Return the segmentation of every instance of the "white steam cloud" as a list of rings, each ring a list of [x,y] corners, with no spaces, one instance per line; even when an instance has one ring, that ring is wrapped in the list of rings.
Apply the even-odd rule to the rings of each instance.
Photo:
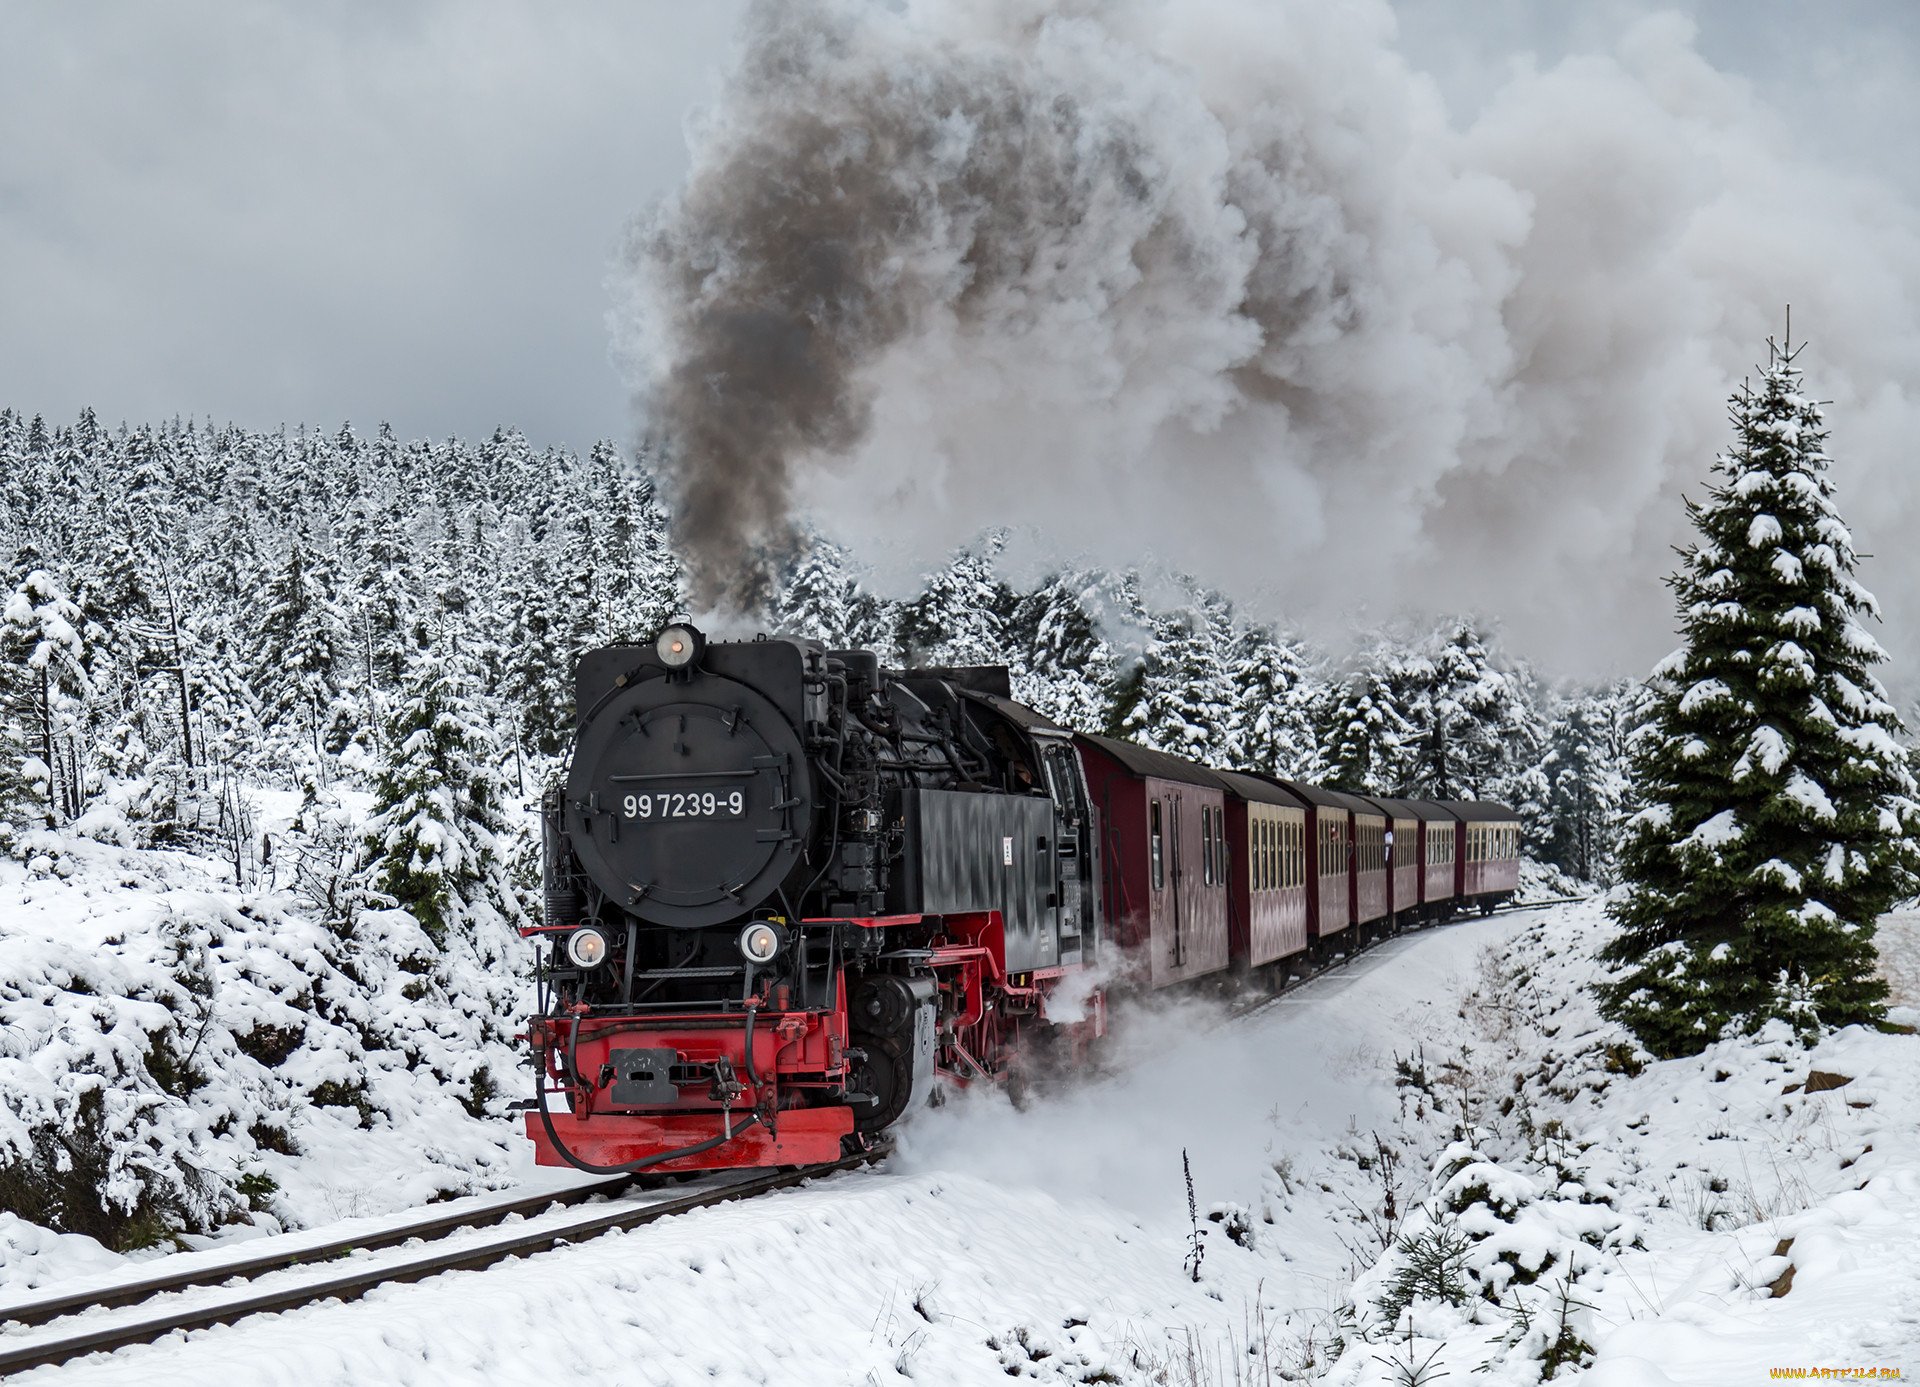
[[[1663,575],[1684,525],[1678,493],[1698,486],[1727,435],[1723,402],[1792,304],[1811,384],[1831,401],[1841,488],[1869,550],[1920,502],[1908,441],[1920,434],[1920,217],[1889,190],[1808,162],[1757,93],[1702,60],[1686,19],[1656,15],[1625,30],[1612,51],[1515,71],[1463,128],[1397,49],[1392,11],[1378,0],[989,0],[769,0],[748,16],[741,63],[698,131],[687,186],[636,228],[617,325],[649,433],[662,447],[704,600],[751,607],[762,591],[757,555],[778,551],[801,514],[869,556],[885,543],[902,578],[994,523],[1033,526],[1058,552],[1171,564],[1225,589],[1258,612],[1321,628],[1354,615],[1469,607],[1503,619],[1516,646],[1575,673],[1636,670],[1671,644]],[[1894,648],[1920,620],[1920,564],[1865,571],[1894,618]]]

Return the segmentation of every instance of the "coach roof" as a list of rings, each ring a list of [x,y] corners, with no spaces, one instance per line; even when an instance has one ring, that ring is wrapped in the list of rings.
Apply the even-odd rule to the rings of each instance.
[[[1148,749],[1133,743],[1080,732],[1077,738],[1109,756],[1134,775],[1197,785],[1224,791],[1227,787],[1219,774],[1199,764],[1165,753]]]
[[[1269,780],[1283,787],[1302,799],[1318,805],[1340,809],[1372,817],[1380,817],[1383,813],[1378,806],[1357,796],[1343,792],[1263,774],[1260,778]]]
[[[1258,776],[1231,771],[1215,772],[1235,795],[1247,801],[1273,804],[1296,809],[1303,807],[1303,800],[1278,782]]]

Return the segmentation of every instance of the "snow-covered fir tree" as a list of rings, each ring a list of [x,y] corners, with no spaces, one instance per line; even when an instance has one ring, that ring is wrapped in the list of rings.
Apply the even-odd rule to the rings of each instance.
[[[256,688],[260,689],[269,730],[292,746],[303,746],[318,754],[328,725],[328,714],[337,695],[345,642],[342,616],[330,594],[329,573],[314,557],[305,541],[295,539],[266,593],[256,636]]]
[[[1772,342],[1761,380],[1732,396],[1733,446],[1716,458],[1706,501],[1687,505],[1698,535],[1672,580],[1685,645],[1656,668],[1650,719],[1633,740],[1631,785],[1637,806],[1619,853],[1625,890],[1612,909],[1622,931],[1603,951],[1622,971],[1603,989],[1603,1005],[1659,1057],[1695,1052],[1728,1031],[1747,1031],[1780,1017],[1803,1032],[1878,1018],[1887,989],[1874,973],[1876,920],[1915,887],[1914,835],[1920,820],[1896,712],[1872,671],[1885,657],[1860,620],[1878,613],[1873,597],[1856,581],[1853,540],[1836,507],[1821,409],[1804,389],[1795,351]]]
[[[900,652],[910,664],[956,667],[1003,663],[1006,625],[1013,605],[1013,594],[996,576],[993,563],[1004,544],[1004,535],[989,534],[980,544],[957,551],[944,569],[930,576],[922,594],[901,606],[895,637]]]
[[[783,582],[773,618],[778,631],[821,641],[830,649],[851,649],[856,598],[855,584],[848,570],[848,556],[842,548],[818,534],[808,537]]]
[[[1513,794],[1516,774],[1537,763],[1542,734],[1532,676],[1522,667],[1496,661],[1472,621],[1460,620],[1395,661],[1392,675],[1399,712],[1412,730],[1406,744],[1408,759],[1400,774],[1399,792],[1433,800],[1499,798]]]
[[[1545,837],[1536,851],[1539,858],[1582,880],[1603,883],[1612,880],[1614,830],[1626,793],[1625,748],[1633,700],[1630,687],[1618,685],[1603,690],[1571,694],[1560,701],[1552,718],[1540,771],[1546,787]]]
[[[8,727],[6,750],[12,763],[0,787],[11,798],[13,810],[33,826],[76,819],[86,806],[91,745],[89,637],[99,635],[51,573],[39,569],[27,574],[0,610],[0,707]]]
[[[1228,654],[1228,675],[1234,691],[1233,709],[1227,733],[1226,761],[1229,765],[1296,777],[1307,775],[1314,758],[1313,704],[1319,688],[1313,670],[1298,644],[1264,625],[1252,624],[1237,631]]]
[[[1394,674],[1398,662],[1392,648],[1376,643],[1349,672],[1326,690],[1316,711],[1317,735],[1312,777],[1340,789],[1367,794],[1397,795],[1410,781],[1415,730],[1400,710]]]
[[[1046,577],[1017,602],[1008,633],[1013,696],[1067,727],[1097,729],[1105,725],[1114,675],[1115,655],[1093,614],[1095,578],[1069,569]]]
[[[502,759],[490,718],[473,696],[479,682],[475,662],[437,628],[409,659],[400,700],[386,733],[387,758],[376,779],[374,814],[367,833],[371,856],[369,884],[384,897],[411,914],[438,946],[477,926],[494,927],[515,900],[504,873],[507,791],[499,769]]]
[[[1120,734],[1160,749],[1208,764],[1224,764],[1229,757],[1237,720],[1238,693],[1230,666],[1235,639],[1232,607],[1222,595],[1186,582],[1192,602],[1180,610],[1153,617],[1154,638],[1125,695],[1129,704],[1119,720]]]

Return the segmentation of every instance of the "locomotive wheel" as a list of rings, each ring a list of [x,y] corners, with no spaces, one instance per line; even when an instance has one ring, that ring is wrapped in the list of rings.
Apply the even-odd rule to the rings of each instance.
[[[913,1085],[911,1048],[898,1036],[882,1037],[869,1032],[853,1031],[850,1036],[850,1046],[865,1051],[866,1057],[853,1072],[861,1087],[877,1101],[855,1108],[855,1129],[861,1133],[877,1132],[889,1126],[901,1116],[909,1099]]]

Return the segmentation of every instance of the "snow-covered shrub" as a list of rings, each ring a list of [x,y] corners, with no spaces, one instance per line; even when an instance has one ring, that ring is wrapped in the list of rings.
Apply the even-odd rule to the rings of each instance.
[[[409,1184],[430,1181],[420,1195],[492,1181],[515,1137],[509,1128],[471,1128],[469,1116],[488,1109],[516,1062],[507,1040],[516,963],[463,947],[450,955],[435,948],[414,919],[401,911],[365,911],[343,935],[314,917],[289,893],[238,893],[212,877],[204,860],[112,847],[67,837],[62,850],[68,876],[0,863],[0,888],[22,904],[0,916],[0,1202],[60,1231],[82,1232],[120,1250],[273,1212],[282,1223],[302,1218],[275,1190],[325,1180],[329,1153],[366,1145],[411,1148]]]

